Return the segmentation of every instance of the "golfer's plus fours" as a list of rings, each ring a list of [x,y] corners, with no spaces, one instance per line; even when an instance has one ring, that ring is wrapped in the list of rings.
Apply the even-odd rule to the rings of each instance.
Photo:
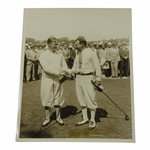
[[[101,87],[96,85],[94,81],[91,80],[92,85],[94,86],[97,91],[101,92],[110,100],[125,114],[125,120],[127,120],[128,122],[129,118],[128,116],[115,102],[109,97],[108,96],[108,95],[104,93],[102,88]]]

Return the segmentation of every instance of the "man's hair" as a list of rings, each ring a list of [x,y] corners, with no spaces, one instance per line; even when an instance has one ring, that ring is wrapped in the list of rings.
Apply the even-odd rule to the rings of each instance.
[[[87,43],[84,37],[80,36],[75,40],[78,41],[79,39],[79,43],[82,45],[86,46],[87,44]]]
[[[85,47],[87,43],[86,40],[79,40],[80,44],[84,45]]]
[[[47,44],[49,45],[52,41],[53,39],[57,39],[55,37],[51,36],[47,39]]]
[[[52,41],[51,38],[48,38],[47,42],[48,46]]]

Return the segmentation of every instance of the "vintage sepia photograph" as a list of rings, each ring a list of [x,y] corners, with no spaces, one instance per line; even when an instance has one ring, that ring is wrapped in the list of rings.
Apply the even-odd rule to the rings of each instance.
[[[24,8],[21,57],[20,90],[18,114],[17,131],[16,141],[20,142],[27,141],[78,141],[112,142],[135,142],[134,106],[133,79],[132,44],[132,10],[128,8]]]

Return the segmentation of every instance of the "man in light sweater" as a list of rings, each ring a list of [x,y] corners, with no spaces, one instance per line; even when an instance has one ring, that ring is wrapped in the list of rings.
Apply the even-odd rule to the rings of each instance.
[[[47,41],[47,50],[41,53],[39,60],[42,67],[42,71],[41,88],[41,100],[42,104],[45,109],[45,119],[42,126],[45,126],[49,124],[50,122],[50,111],[53,106],[55,106],[56,112],[56,122],[60,124],[58,125],[64,125],[64,123],[61,117],[61,106],[62,106],[64,102],[63,95],[63,87],[64,86],[60,85],[59,78],[59,76],[63,76],[63,75],[67,74],[68,68],[64,58],[61,52],[59,51],[57,51],[57,40],[56,38],[51,36]]]

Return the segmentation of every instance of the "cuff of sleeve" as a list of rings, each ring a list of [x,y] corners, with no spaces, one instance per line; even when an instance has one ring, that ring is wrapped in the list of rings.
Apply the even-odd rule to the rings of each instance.
[[[98,75],[96,78],[96,81],[101,81],[101,79]]]

